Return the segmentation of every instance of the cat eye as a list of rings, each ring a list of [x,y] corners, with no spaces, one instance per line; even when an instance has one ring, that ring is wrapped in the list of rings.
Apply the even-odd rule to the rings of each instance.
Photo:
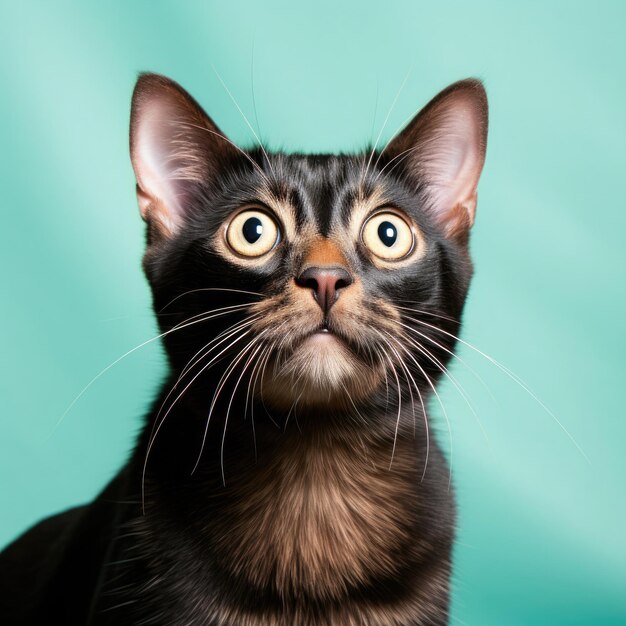
[[[388,212],[379,212],[366,221],[362,230],[362,241],[372,253],[383,260],[392,261],[403,259],[413,250],[415,243],[415,238],[413,230],[407,222],[396,213]]]
[[[259,257],[272,250],[279,240],[279,230],[276,221],[267,213],[259,209],[248,209],[237,214],[227,226],[226,235],[226,241],[235,253],[247,257]]]

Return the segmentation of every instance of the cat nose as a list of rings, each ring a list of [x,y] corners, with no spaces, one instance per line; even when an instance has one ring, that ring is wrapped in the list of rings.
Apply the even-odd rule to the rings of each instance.
[[[299,286],[311,289],[314,297],[325,315],[337,300],[341,289],[350,285],[353,281],[352,277],[348,271],[341,267],[318,267],[314,266],[306,269],[296,278],[296,282]]]

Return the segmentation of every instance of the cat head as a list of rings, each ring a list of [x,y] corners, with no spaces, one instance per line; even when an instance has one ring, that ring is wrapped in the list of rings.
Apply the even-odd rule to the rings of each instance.
[[[240,382],[240,393],[256,395],[275,407],[355,407],[392,386],[427,389],[449,359],[472,272],[468,249],[469,232],[475,217],[478,179],[484,162],[487,132],[487,97],[480,82],[472,79],[455,83],[436,96],[386,147],[352,155],[311,155],[268,153],[262,148],[242,149],[229,140],[186,91],[168,78],[148,73],[139,78],[132,101],[130,145],[140,211],[148,230],[144,265],[173,371],[191,377],[202,368],[218,367],[233,389]]]

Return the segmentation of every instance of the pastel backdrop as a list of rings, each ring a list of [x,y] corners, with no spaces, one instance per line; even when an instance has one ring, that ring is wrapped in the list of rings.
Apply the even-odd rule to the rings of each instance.
[[[490,138],[472,243],[477,272],[466,310],[463,338],[513,371],[553,414],[481,354],[463,345],[460,356],[484,381],[484,387],[466,365],[455,361],[452,372],[471,399],[475,416],[452,384],[443,384],[442,396],[451,421],[452,463],[459,504],[459,539],[455,554],[452,625],[614,625],[626,623],[626,425],[624,406],[626,173],[626,3],[620,2],[281,2],[0,2],[0,291],[0,543],[5,544],[41,517],[92,498],[123,462],[164,371],[163,355],[156,341],[127,357],[95,382],[58,425],[60,415],[92,377],[123,353],[156,334],[147,286],[140,269],[144,230],[135,203],[133,177],[127,153],[128,100],[139,70],[164,72],[186,86],[234,141],[247,145],[254,138],[217,74],[268,146],[309,152],[358,150],[378,137],[383,144],[419,107],[450,82],[470,75],[484,79],[491,105]],[[441,441],[447,448],[450,436],[437,406],[433,405]]]

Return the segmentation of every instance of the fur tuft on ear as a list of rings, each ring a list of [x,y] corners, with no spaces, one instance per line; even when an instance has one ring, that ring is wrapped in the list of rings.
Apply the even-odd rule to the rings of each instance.
[[[236,154],[236,149],[189,94],[175,82],[163,76],[148,73],[140,76],[135,87],[132,99],[130,129],[130,155],[137,182],[137,195],[141,215],[158,234],[170,236],[177,232],[203,187],[209,184],[224,163]]]
[[[397,160],[410,178],[426,190],[427,208],[434,216],[448,237],[462,241],[466,240],[475,216],[477,197],[477,185],[484,162],[487,141],[488,111],[487,97],[482,83],[476,79],[466,79],[451,85],[431,100],[391,142],[385,152],[388,160]]]

